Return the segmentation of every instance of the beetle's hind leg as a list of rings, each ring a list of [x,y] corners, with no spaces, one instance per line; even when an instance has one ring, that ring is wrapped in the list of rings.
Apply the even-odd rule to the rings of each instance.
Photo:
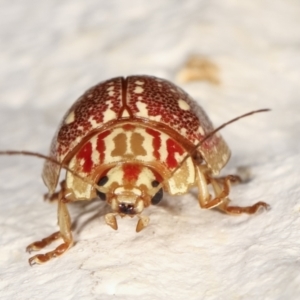
[[[198,185],[199,197],[198,195],[200,207],[208,209],[216,208],[229,214],[237,215],[242,213],[253,214],[261,208],[269,209],[269,205],[264,202],[258,202],[251,206],[242,207],[236,206],[229,206],[230,200],[228,197],[230,190],[230,183],[238,180],[238,176],[230,175],[223,177],[220,181],[220,178],[214,178],[206,174],[206,169],[199,167],[196,168],[197,176],[196,180]],[[211,199],[208,189],[208,184],[211,184],[213,188],[215,194],[215,198]]]
[[[26,249],[29,253],[32,251],[36,251],[41,249],[52,243],[54,241],[60,238],[63,238],[63,243],[58,246],[55,250],[48,252],[44,254],[38,254],[34,256],[29,259],[29,264],[31,265],[44,263],[51,259],[61,255],[69,248],[73,245],[73,239],[71,231],[71,222],[69,214],[67,208],[66,203],[60,198],[58,205],[58,224],[60,228],[60,231],[53,234],[40,241],[35,242],[29,245]]]
[[[232,175],[229,175],[224,178],[223,187],[221,187],[218,181],[213,178],[210,178],[210,181],[214,190],[216,197],[215,199],[220,199],[220,204],[216,207],[220,210],[226,212],[226,213],[235,215],[245,213],[249,214],[253,214],[255,213],[261,208],[269,209],[269,205],[266,203],[261,201],[256,203],[251,206],[242,207],[236,206],[229,206],[230,200],[228,197],[230,190],[230,183],[233,179]]]

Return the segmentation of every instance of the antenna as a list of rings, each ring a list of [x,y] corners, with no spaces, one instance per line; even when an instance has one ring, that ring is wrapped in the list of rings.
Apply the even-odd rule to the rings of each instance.
[[[82,176],[78,174],[74,171],[68,167],[69,166],[62,163],[51,157],[35,152],[27,151],[5,150],[7,151],[0,151],[0,155],[20,155],[36,157],[46,160],[47,160],[57,165],[66,170],[83,181],[91,185],[96,189],[101,192],[105,193],[106,191],[107,190],[103,187],[101,187],[96,184],[87,178]]]

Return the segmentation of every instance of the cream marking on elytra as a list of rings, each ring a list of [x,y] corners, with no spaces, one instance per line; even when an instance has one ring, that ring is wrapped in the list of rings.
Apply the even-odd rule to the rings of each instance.
[[[123,111],[121,117],[124,118],[130,117],[130,116],[127,109],[123,109],[125,110]]]
[[[180,132],[184,137],[186,135],[187,129],[185,128],[181,128],[180,131]]]
[[[106,101],[107,106],[108,105],[107,109],[103,112],[103,123],[105,123],[116,118],[117,114],[112,110],[110,109],[113,107],[113,103],[109,100],[110,101]]]
[[[181,156],[178,152],[175,152],[174,156],[175,158],[179,165],[181,161],[182,161],[186,154],[185,150]]]
[[[168,155],[167,148],[167,141],[170,137],[164,133],[162,132],[160,132],[161,147],[158,149],[160,156],[160,160],[164,162],[165,163],[167,159]]]
[[[73,111],[71,112],[70,112],[68,116],[67,116],[65,120],[65,124],[69,124],[75,121],[75,112]]]
[[[158,115],[154,116],[149,116],[149,119],[153,121],[160,122],[162,117],[160,116],[162,115]]]
[[[140,101],[138,101],[137,100],[136,105],[139,111],[136,114],[137,116],[142,117],[148,118],[150,120],[159,122],[160,120],[161,122],[161,115],[151,116],[149,115],[147,107],[147,104],[144,103]]]
[[[111,87],[107,88],[108,94],[110,97],[114,96],[115,95],[114,88],[116,87],[112,86],[109,86]]]
[[[145,103],[138,101],[137,100],[136,105],[139,111],[136,114],[137,116],[149,118],[149,116],[147,106]]]
[[[142,81],[135,81],[135,84],[140,85],[144,85],[144,82]]]
[[[96,166],[99,165],[100,161],[99,153],[97,149],[97,141],[98,135],[94,136],[90,141],[92,146],[92,156],[91,156],[93,164]]]
[[[126,154],[128,155],[132,155],[133,153],[131,147],[131,140],[132,132],[128,131],[126,133],[125,131],[126,139],[126,149],[125,156]]]
[[[155,157],[153,155],[153,136],[152,136],[146,132],[147,131],[143,128],[135,128],[135,130],[134,132],[141,134],[144,138],[142,145],[143,149],[145,150],[147,154],[142,156],[137,156],[137,159],[140,159],[146,161],[154,161],[155,159]]]
[[[96,128],[100,125],[99,124],[93,117],[94,116],[90,116],[88,120],[89,123],[91,124],[92,128]]]
[[[144,92],[144,89],[140,86],[136,86],[133,92],[137,94],[140,94]]]
[[[205,134],[205,133],[202,127],[200,126],[198,127],[198,131],[203,137]]]
[[[79,136],[75,139],[74,144],[75,144],[79,143],[82,139],[82,138],[83,137]]]

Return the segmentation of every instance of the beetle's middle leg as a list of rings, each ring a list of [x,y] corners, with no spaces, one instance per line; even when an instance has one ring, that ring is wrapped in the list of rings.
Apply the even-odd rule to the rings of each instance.
[[[221,185],[227,184],[225,182],[229,180],[230,184],[238,184],[243,182],[243,179],[238,175],[227,175],[229,176],[225,176],[214,178],[212,178],[216,181]],[[211,177],[209,177],[208,179],[207,177],[208,183],[212,183],[209,181],[211,181]]]
[[[236,206],[229,206],[230,200],[228,197],[230,190],[230,182],[233,182],[237,180],[237,177],[232,175],[227,176],[222,179],[223,183],[223,186],[220,185],[220,180],[212,177],[206,174],[205,169],[200,167],[196,167],[196,179],[198,187],[199,195],[199,203],[201,207],[206,209],[217,208],[229,214],[235,214],[235,215],[243,213],[253,214],[259,210],[262,207],[268,210],[269,206],[266,202],[258,202],[251,206],[242,207]],[[211,199],[208,189],[209,182],[212,186],[215,194],[215,198]]]

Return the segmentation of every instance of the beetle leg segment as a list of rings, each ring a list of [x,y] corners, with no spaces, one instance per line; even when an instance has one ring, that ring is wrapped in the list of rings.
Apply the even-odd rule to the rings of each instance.
[[[29,259],[29,264],[32,265],[37,264],[41,264],[55,257],[59,256],[64,253],[67,249],[71,247],[73,243],[73,240],[71,230],[71,222],[69,214],[67,208],[66,204],[61,199],[58,204],[58,223],[61,231],[55,233],[44,239],[40,241],[31,244],[25,249],[29,252],[42,249],[43,248],[59,238],[62,238],[64,242],[60,245],[54,250],[43,254],[38,254],[34,256]]]
[[[58,201],[60,197],[61,193],[64,193],[62,192],[66,191],[66,184],[65,180],[64,180],[60,182],[61,190],[52,194],[48,193],[44,194],[44,201],[48,201],[51,202]]]
[[[206,168],[198,165],[196,168],[196,178],[198,189],[198,195],[199,203],[202,208],[210,209],[215,207],[229,214],[237,215],[242,213],[253,214],[257,212],[261,208],[269,209],[269,205],[264,202],[258,202],[251,206],[242,207],[236,206],[229,206],[230,200],[228,197],[230,190],[230,182],[240,182],[239,176],[231,175],[224,177],[218,178],[214,178],[206,174]],[[210,200],[210,196],[208,192],[208,188],[207,186],[210,182],[216,195],[214,199]],[[221,188],[221,182],[224,185]]]
[[[149,217],[147,216],[138,216],[139,219],[136,227],[136,232],[140,232],[143,229],[148,226],[149,222]]]
[[[224,185],[225,181],[229,179],[229,180],[231,184],[238,184],[243,182],[242,178],[240,176],[236,175],[227,175],[229,176],[224,176],[216,178],[212,178],[219,183],[219,184]],[[208,182],[210,183],[210,178],[208,178]]]
[[[264,202],[260,201],[251,206],[242,207],[236,206],[228,206],[229,202],[230,201],[226,202],[225,201],[217,208],[229,214],[234,215],[238,215],[243,213],[252,214],[256,213],[260,208],[264,208],[264,209],[268,210],[270,209],[270,205]]]
[[[201,208],[207,208],[206,206],[211,203],[210,199],[211,197],[208,190],[208,185],[205,174],[205,170],[201,167],[203,166],[198,166],[195,168],[196,172],[196,181],[198,189],[198,198],[199,204]]]
[[[238,215],[243,213],[252,214],[256,213],[260,208],[262,208],[269,209],[270,207],[267,203],[263,202],[258,202],[251,206],[242,207],[236,206],[229,206],[230,200],[227,196],[229,195],[230,189],[230,182],[234,182],[236,180],[236,176],[230,175],[229,175],[224,178],[223,186],[223,190],[220,186],[217,179],[211,178],[210,177],[210,181],[217,197],[213,200],[217,200],[220,204],[216,207],[219,209],[229,214]]]
[[[30,253],[33,251],[37,251],[44,248],[45,247],[61,237],[61,235],[59,231],[58,231],[45,238],[40,241],[37,241],[27,246],[26,249],[27,252]]]
[[[117,223],[116,216],[119,214],[117,213],[109,213],[105,215],[105,221],[107,225],[108,225],[115,230],[119,229],[118,228],[118,224]]]

